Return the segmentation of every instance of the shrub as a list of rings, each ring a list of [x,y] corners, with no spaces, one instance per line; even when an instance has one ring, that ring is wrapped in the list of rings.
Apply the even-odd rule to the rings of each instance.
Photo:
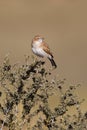
[[[0,83],[1,81],[0,91],[0,130],[8,129],[6,130],[24,130],[22,129],[29,130],[86,130],[87,128],[87,112],[83,113],[80,109],[80,105],[83,101],[84,100],[80,101],[78,96],[77,96],[75,92],[77,88],[79,85],[74,86],[64,87],[65,83],[65,79],[61,80],[60,80],[56,78],[52,78],[53,73],[52,75],[53,70],[48,70],[45,65],[45,62],[36,60],[37,61],[32,61],[27,58],[27,59],[23,65],[15,64],[14,65],[10,64],[9,58],[5,57],[3,64],[0,67]],[[51,105],[52,101],[50,103],[49,100],[53,97],[55,97],[56,95],[55,101],[57,105],[56,106],[54,105],[52,109]],[[69,110],[73,108],[73,106],[76,111],[76,114],[69,114]]]

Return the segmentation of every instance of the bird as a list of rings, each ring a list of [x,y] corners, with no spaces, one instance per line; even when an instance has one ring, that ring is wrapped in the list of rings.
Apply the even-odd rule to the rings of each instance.
[[[44,57],[48,58],[51,63],[52,67],[55,67],[56,69],[57,66],[54,60],[54,58],[52,52],[51,52],[49,47],[47,43],[44,41],[44,37],[40,36],[41,35],[37,35],[35,36],[34,36],[33,40],[32,38],[31,46],[33,53],[38,56],[43,58]]]

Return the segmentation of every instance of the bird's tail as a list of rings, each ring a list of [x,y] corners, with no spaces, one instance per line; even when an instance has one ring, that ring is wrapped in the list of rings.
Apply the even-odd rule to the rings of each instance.
[[[56,69],[57,67],[57,66],[53,58],[49,58],[50,61],[53,67],[54,66]]]

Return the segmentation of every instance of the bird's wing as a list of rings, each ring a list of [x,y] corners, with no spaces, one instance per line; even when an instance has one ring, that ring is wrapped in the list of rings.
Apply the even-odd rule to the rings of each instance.
[[[48,47],[47,43],[43,42],[42,43],[40,46],[45,52],[53,57],[53,55],[51,51],[50,50],[49,45]]]

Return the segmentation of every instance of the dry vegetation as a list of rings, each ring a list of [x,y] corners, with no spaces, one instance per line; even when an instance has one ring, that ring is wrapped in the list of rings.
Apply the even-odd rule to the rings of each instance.
[[[31,63],[30,62],[28,58],[26,59],[24,64],[23,65],[19,65],[17,64],[11,65],[8,57],[5,57],[3,64],[0,67],[0,83],[1,81],[0,90],[0,130],[87,130],[87,112],[83,113],[82,112],[80,108],[80,106],[83,101],[79,100],[79,98],[76,94],[75,92],[77,88],[80,85],[66,87],[67,89],[64,88],[65,80],[60,80],[56,78],[52,79],[48,78],[52,76],[52,73],[45,67],[45,62],[36,60]],[[51,108],[49,102],[49,98],[50,98],[56,95],[60,95],[60,99],[59,99],[55,101],[59,103],[53,109]],[[72,109],[73,106],[76,110],[76,114],[70,115],[69,113],[69,109]]]

